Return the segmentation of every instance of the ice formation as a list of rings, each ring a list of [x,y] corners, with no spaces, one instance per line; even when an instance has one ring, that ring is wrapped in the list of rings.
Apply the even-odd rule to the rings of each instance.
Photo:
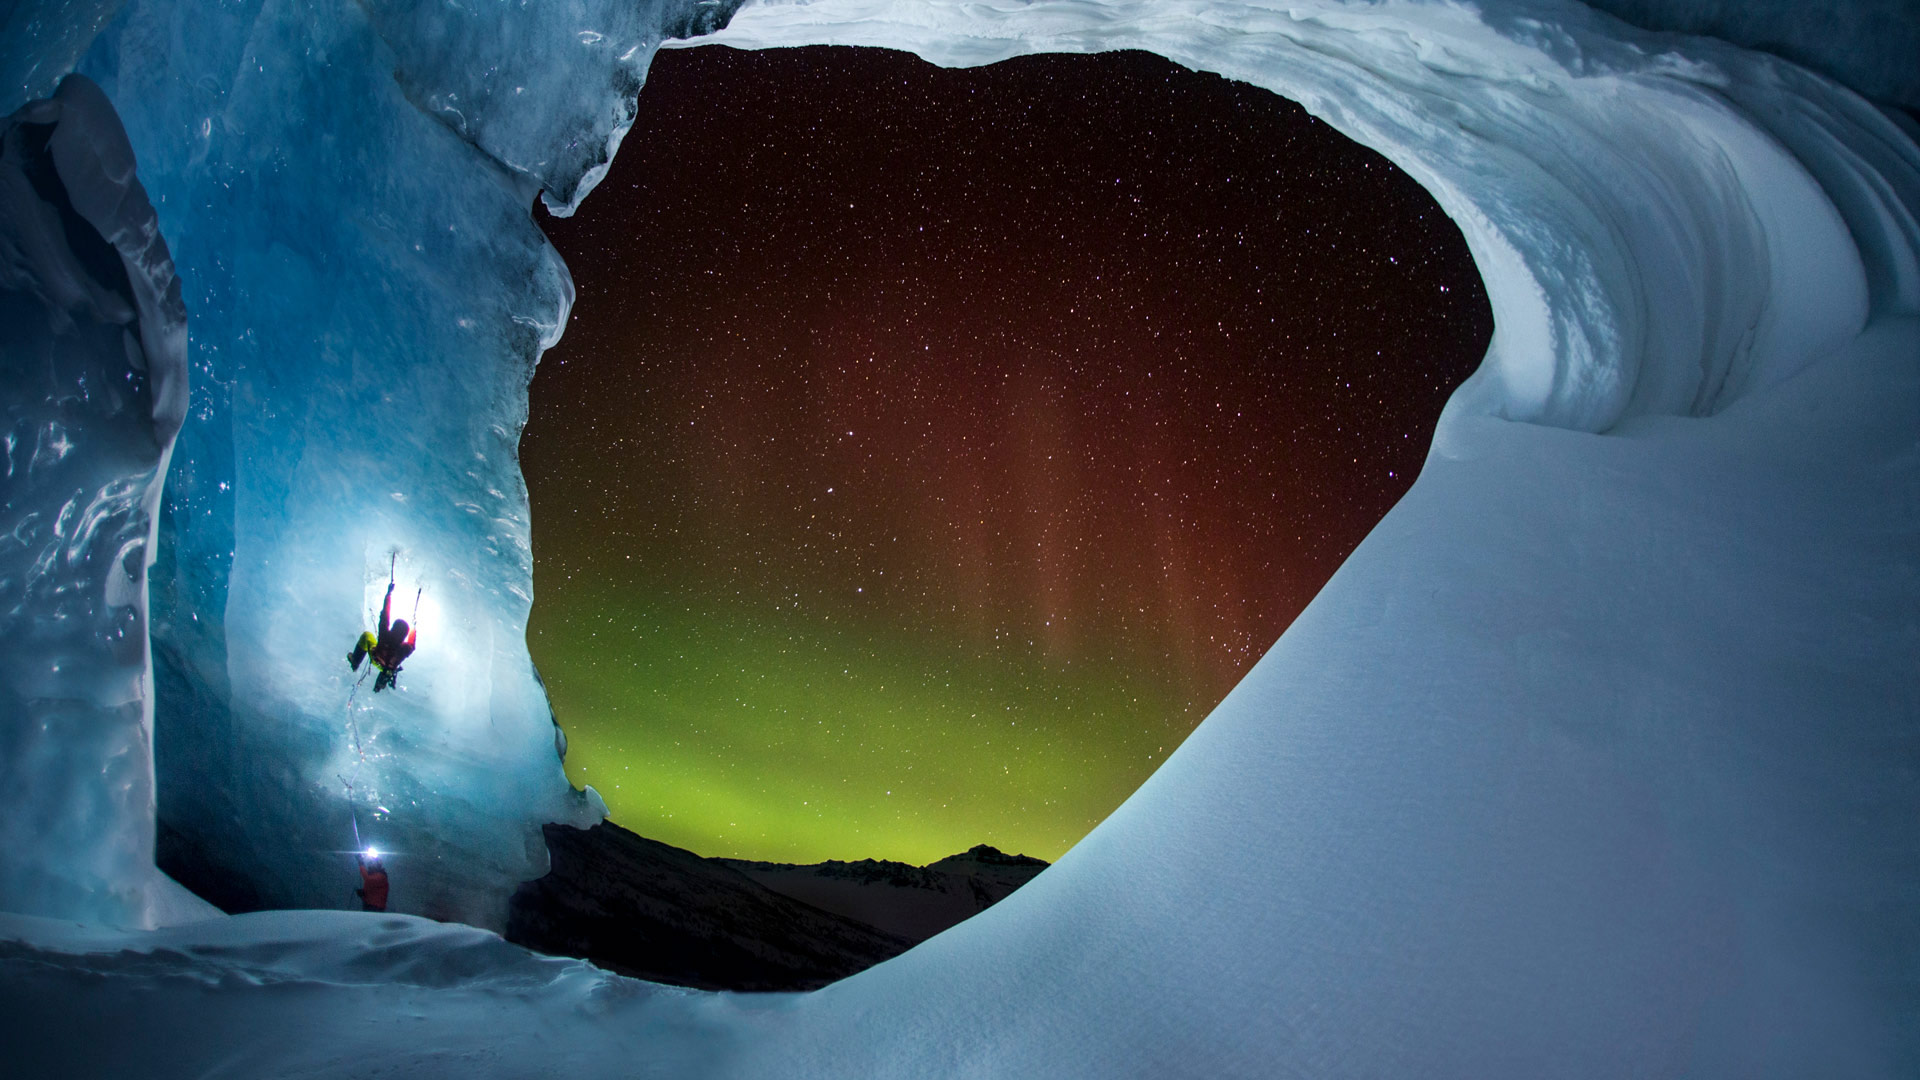
[[[564,746],[523,641],[531,590],[528,506],[515,454],[533,362],[558,336],[573,296],[568,274],[527,213],[536,191],[563,211],[588,190],[630,122],[644,69],[663,34],[696,32],[725,15],[725,6],[668,0],[444,8],[404,3],[298,5],[252,0],[211,16],[194,0],[134,0],[93,40],[81,66],[116,99],[179,267],[192,322],[192,401],[167,481],[152,594],[158,802],[163,838],[196,887],[231,907],[341,905],[354,879],[350,849],[366,842],[394,852],[394,909],[498,927],[515,884],[546,872],[543,822],[590,823],[605,815],[597,793],[572,790],[559,767]],[[415,618],[421,642],[394,691],[377,695],[344,662],[352,641],[373,622],[391,566],[397,569],[399,615]]]
[[[84,77],[68,77],[54,94],[0,120],[0,398],[6,404],[4,497],[0,503],[0,846],[7,853],[0,881],[0,909],[135,926],[151,925],[168,889],[154,872],[152,721],[147,648],[147,574],[161,484],[186,400],[185,318],[174,270],[111,103]]]
[[[490,937],[399,920],[251,915],[142,936],[0,917],[0,1021],[41,1071],[352,1075],[366,1056],[413,1075],[508,1076],[539,1069],[725,1076],[1900,1076],[1920,1071],[1920,439],[1920,152],[1900,121],[1823,77],[1710,40],[1647,33],[1560,0],[1081,0],[996,4],[919,0],[800,0],[748,5],[717,39],[744,47],[840,42],[906,48],[941,64],[979,64],[1027,52],[1142,48],[1289,96],[1417,176],[1462,227],[1488,286],[1498,327],[1485,364],[1449,404],[1423,475],[1272,651],[1139,792],[1066,857],[1004,903],[899,958],[816,994],[758,1002],[671,992],[500,950]],[[449,832],[402,841],[509,876],[539,860],[516,846],[530,820],[584,809],[561,782],[518,630],[526,609],[525,509],[511,455],[528,363],[565,316],[566,278],[524,215],[536,187],[574,207],[621,132],[631,24],[566,7],[243,2],[214,19],[186,0],[133,0],[83,61],[122,112],[187,288],[197,384],[161,525],[177,560],[155,572],[161,775],[213,777],[190,824],[215,844],[319,868],[344,819],[305,825],[311,806],[345,807],[326,775],[348,767],[341,650],[399,546],[405,583],[425,580],[449,644],[370,725],[379,795]],[[456,912],[485,917],[484,885],[447,874],[436,889]],[[167,716],[189,717],[177,771],[168,764]],[[327,879],[289,866],[287,895],[308,895]]]
[[[542,188],[564,205],[624,132],[643,68],[666,25],[686,15],[668,4],[543,4],[544,22],[517,5],[448,10],[407,4],[243,4],[212,20],[197,2],[128,3],[83,64],[118,100],[180,267],[193,320],[194,400],[170,474],[153,592],[161,818],[201,885],[232,906],[339,906],[353,880],[349,850],[364,842],[394,852],[394,908],[497,927],[514,884],[545,872],[542,822],[590,823],[605,813],[596,795],[572,791],[560,770],[560,739],[523,641],[531,574],[527,502],[515,452],[533,360],[556,339],[572,299],[569,276],[526,212]],[[371,623],[397,562],[397,613],[415,622],[421,641],[394,690],[378,695],[344,663],[349,645]]]

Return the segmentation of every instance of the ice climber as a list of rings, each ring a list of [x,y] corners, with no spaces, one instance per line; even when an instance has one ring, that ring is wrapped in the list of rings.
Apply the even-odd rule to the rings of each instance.
[[[386,912],[389,890],[388,874],[381,862],[378,852],[370,851],[357,857],[363,885],[354,891],[361,900],[363,910],[371,912]]]
[[[352,669],[357,671],[363,659],[368,659],[380,670],[373,687],[376,693],[395,683],[403,662],[415,651],[417,632],[404,619],[390,620],[394,583],[390,580],[380,616],[378,633],[363,632],[352,651],[347,656]]]

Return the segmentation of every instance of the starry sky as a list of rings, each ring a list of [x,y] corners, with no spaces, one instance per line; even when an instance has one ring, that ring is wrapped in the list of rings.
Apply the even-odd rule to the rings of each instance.
[[[941,70],[899,52],[827,47],[752,53],[709,47],[660,53],[615,166],[573,219],[539,217],[574,274],[579,299],[564,338],[539,364],[521,453],[533,506],[536,596],[528,640],[570,741],[568,775],[601,791],[616,823],[702,854],[796,861],[874,857],[923,863],[981,843],[1054,860],[1139,786],[1272,643],[1418,473],[1443,401],[1483,356],[1492,316],[1459,232],[1412,180],[1283,99],[1141,53],[1030,57],[972,70]]]

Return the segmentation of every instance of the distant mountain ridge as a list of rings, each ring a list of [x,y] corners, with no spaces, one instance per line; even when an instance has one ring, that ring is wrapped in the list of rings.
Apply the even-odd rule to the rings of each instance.
[[[1050,864],[1025,855],[1010,855],[984,844],[971,849],[924,866],[872,859],[799,865],[732,859],[714,859],[773,891],[912,940],[917,943],[999,902]]]
[[[982,845],[923,867],[883,860],[834,861],[805,865],[708,858],[639,836],[607,821],[586,830],[553,824],[544,827],[553,867],[547,876],[521,886],[510,902],[506,938],[542,952],[585,958],[614,971],[654,981],[707,989],[762,991],[814,989],[876,964],[1003,899],[1049,864]]]

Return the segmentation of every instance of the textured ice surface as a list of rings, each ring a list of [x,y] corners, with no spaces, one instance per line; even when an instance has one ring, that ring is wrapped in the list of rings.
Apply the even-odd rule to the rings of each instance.
[[[6,1036],[8,1076],[40,1078],[373,1077],[521,1080],[532,1077],[699,1076],[723,1066],[740,1017],[772,1004],[645,983],[605,972],[581,961],[534,956],[488,932],[411,917],[300,910],[249,914],[129,937],[45,919],[0,915],[0,1033]],[[70,1011],[86,999],[115,1010],[112,1036],[88,1044],[69,1041],[76,1019]],[[14,978],[18,964],[32,963],[34,979]]]
[[[4,479],[0,479],[0,909],[128,925],[151,925],[157,877],[153,869],[153,767],[147,645],[147,571],[166,460],[185,405],[185,317],[173,268],[112,105],[91,81],[71,76],[52,98],[32,102],[0,122],[0,400],[5,402]]]
[[[592,823],[605,813],[596,794],[571,790],[560,768],[560,738],[523,641],[531,590],[528,506],[515,455],[533,362],[557,337],[573,298],[569,275],[528,214],[537,191],[566,206],[588,190],[631,118],[639,77],[662,34],[708,26],[729,8],[673,0],[461,5],[241,0],[212,17],[198,0],[132,0],[83,62],[117,102],[151,185],[193,315],[194,396],[169,480],[153,589],[160,816],[210,889],[238,906],[333,906],[348,902],[355,835],[392,853],[393,908],[498,927],[514,885],[545,872],[542,822]],[[399,615],[418,616],[419,645],[393,693],[357,689],[344,655],[373,617],[397,554]]]
[[[10,0],[0,11],[0,114],[11,113],[29,101],[51,95],[59,79],[70,71],[101,29],[120,7],[123,0]]]
[[[131,4],[87,62],[118,102],[178,261],[193,328],[194,397],[169,483],[153,597],[162,816],[225,878],[247,882],[259,904],[341,906],[352,884],[353,806],[366,840],[394,852],[395,907],[489,923],[491,896],[544,866],[538,823],[590,816],[561,775],[550,718],[522,642],[528,578],[526,504],[513,454],[532,357],[554,334],[571,298],[569,281],[496,164],[402,97],[390,74],[394,60],[356,6],[242,5],[234,24],[208,19],[198,4]],[[433,596],[399,692],[354,694],[345,652],[364,627],[396,550],[409,614],[416,588]],[[191,29],[193,48],[169,45]]]
[[[528,216],[529,202],[542,187],[571,202],[623,132],[643,68],[665,26],[688,17],[670,4],[448,5],[243,2],[210,19],[201,3],[138,0],[94,46],[85,65],[116,98],[145,164],[194,314],[195,395],[169,487],[154,591],[162,817],[230,902],[331,907],[347,900],[355,833],[393,853],[394,907],[497,926],[513,884],[545,872],[541,822],[592,823],[602,812],[597,797],[573,792],[561,774],[556,731],[523,641],[531,588],[527,504],[515,453],[533,361],[556,338],[572,298],[569,276]],[[419,646],[393,693],[358,689],[343,657],[373,618],[393,555],[398,554],[398,615],[418,617]]]
[[[411,1075],[524,1075],[532,1042],[563,1071],[731,1076],[1911,1076],[1920,1067],[1920,491],[1920,151],[1878,108],[1786,63],[1697,39],[1644,34],[1566,3],[1063,1],[1035,4],[827,0],[746,7],[720,37],[747,46],[834,42],[906,47],[940,63],[983,63],[1018,53],[1139,47],[1289,95],[1418,176],[1464,229],[1499,323],[1485,366],[1451,401],[1423,476],[1263,661],[1145,786],[1066,857],[1002,904],[905,955],[819,993],[745,1008],[735,997],[652,997],[652,1012],[567,988],[477,938],[426,934],[400,953],[354,957],[379,918],[229,920],[147,937],[10,921],[0,932],[0,1024],[31,1025],[47,1072],[358,1075],[369,1060]],[[295,803],[329,800],[324,768],[351,766],[308,664],[331,664],[399,543],[405,582],[425,579],[445,625],[461,646],[370,720],[381,784],[417,784],[457,833],[513,834],[559,786],[523,771],[535,717],[494,709],[487,743],[435,710],[444,677],[504,679],[472,658],[482,635],[517,639],[525,501],[484,495],[460,470],[508,481],[526,343],[557,323],[565,291],[524,217],[529,175],[469,142],[391,79],[396,60],[346,5],[235,7],[226,23],[184,6],[139,2],[87,62],[116,93],[181,267],[208,390],[180,445],[192,465],[166,527],[193,559],[169,576],[174,692],[234,703],[221,737],[195,736],[234,811],[285,820]],[[537,148],[532,121],[470,127],[493,145]],[[607,112],[555,109],[551,122],[594,141]],[[468,408],[503,435],[454,422]]]
[[[546,195],[547,206],[568,215],[600,178],[631,123],[646,69],[663,36],[688,36],[714,29],[739,1],[657,0],[619,4],[599,0],[543,0],[538,4],[435,5],[401,0],[376,0],[365,5],[377,32],[395,53],[395,77],[411,102],[447,124]]]
[[[1917,111],[1920,106],[1920,10],[1912,0],[1852,0],[1841,4],[1766,0],[1595,0],[1592,6],[1649,29],[1715,36],[1743,46],[1773,51],[1841,79],[1864,94]]]

